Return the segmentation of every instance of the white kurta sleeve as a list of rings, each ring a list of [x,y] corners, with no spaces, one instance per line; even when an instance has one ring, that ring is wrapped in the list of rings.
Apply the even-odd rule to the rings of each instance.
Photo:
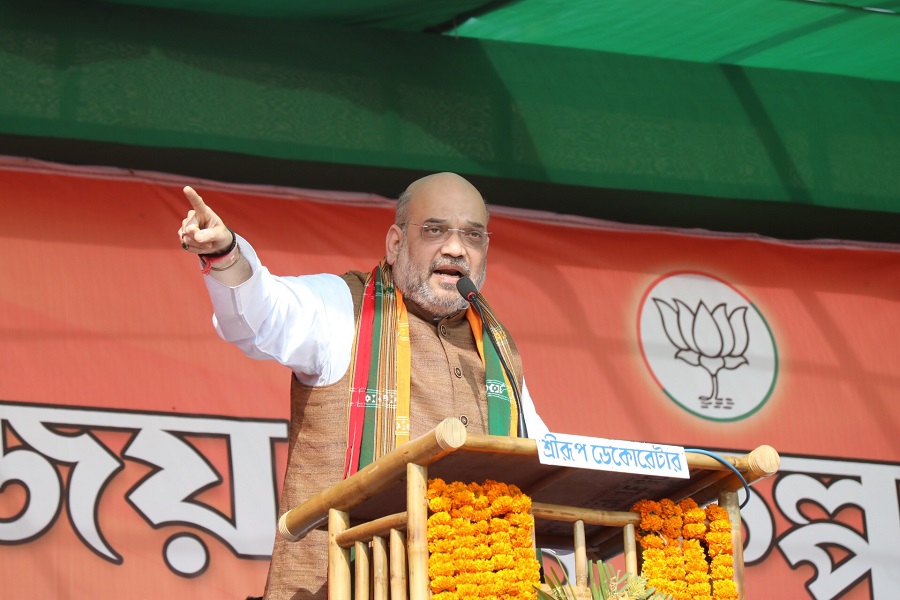
[[[521,395],[522,410],[529,439],[541,439],[549,430],[537,412],[536,408],[528,390],[527,385],[523,377],[523,383]]]
[[[252,246],[237,235],[242,254],[250,263],[252,274],[249,280],[235,287],[229,287],[208,276],[204,277],[214,310],[213,323],[220,337],[236,346],[249,356],[256,359],[272,359],[290,368],[302,382],[311,385],[327,385],[340,380],[349,366],[355,327],[351,294],[346,283],[336,275],[324,274],[289,277],[274,276],[261,264]]]

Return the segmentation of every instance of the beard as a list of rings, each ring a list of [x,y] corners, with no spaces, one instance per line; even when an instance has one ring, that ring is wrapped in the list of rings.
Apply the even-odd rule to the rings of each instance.
[[[434,271],[442,266],[453,265],[467,273],[479,291],[486,280],[486,259],[477,273],[471,273],[467,261],[459,258],[441,258],[433,261],[427,270],[419,270],[410,257],[405,238],[393,268],[394,283],[405,297],[435,317],[448,317],[468,307],[469,303],[458,291],[454,284],[446,283],[439,283],[440,293],[432,288],[430,279]]]

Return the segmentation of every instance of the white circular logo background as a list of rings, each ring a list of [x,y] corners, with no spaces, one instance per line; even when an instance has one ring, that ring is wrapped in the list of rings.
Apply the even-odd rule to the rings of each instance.
[[[758,410],[768,399],[774,387],[778,370],[778,357],[774,339],[766,321],[750,300],[731,285],[710,275],[694,272],[679,272],[664,276],[655,282],[644,295],[639,308],[638,331],[642,354],[652,374],[666,395],[684,409],[699,417],[717,421],[731,421],[746,418]]]

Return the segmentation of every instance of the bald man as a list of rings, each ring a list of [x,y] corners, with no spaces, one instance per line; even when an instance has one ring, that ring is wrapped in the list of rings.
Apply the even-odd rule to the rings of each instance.
[[[468,276],[479,290],[485,281],[489,240],[487,207],[481,195],[471,183],[454,173],[437,173],[414,181],[397,200],[395,223],[387,230],[385,256],[372,271],[280,277],[268,273],[247,241],[231,231],[190,186],[183,190],[192,207],[177,232],[184,250],[199,255],[214,310],[214,322],[219,335],[253,358],[273,359],[291,369],[291,423],[287,469],[280,509],[285,512],[408,440],[428,432],[447,416],[458,417],[471,433],[517,435],[515,397],[499,367],[505,361],[519,390],[528,433],[539,438],[546,431],[524,384],[521,361],[513,342],[481,298],[482,314],[474,310],[456,288],[457,281]],[[270,600],[326,599],[327,533],[314,530],[295,543],[276,538],[264,596]],[[374,381],[367,379],[373,362],[396,366]],[[496,331],[497,348],[485,339],[480,351],[474,332]]]

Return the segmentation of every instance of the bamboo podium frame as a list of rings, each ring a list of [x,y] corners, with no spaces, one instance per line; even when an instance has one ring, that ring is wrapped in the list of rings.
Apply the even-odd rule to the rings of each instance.
[[[427,479],[439,476],[446,481],[480,482],[491,479],[516,485],[532,498],[536,547],[575,550],[575,586],[587,585],[587,558],[608,558],[624,551],[626,571],[637,574],[638,561],[634,529],[641,517],[627,509],[642,498],[669,498],[676,501],[692,496],[700,505],[716,500],[730,513],[734,546],[734,576],[740,598],[744,598],[743,548],[738,493],[743,483],[726,465],[704,454],[686,452],[690,479],[636,475],[541,464],[537,440],[468,433],[458,419],[448,418],[428,433],[401,446],[342,481],[286,512],[279,521],[279,534],[294,542],[316,528],[328,527],[328,595],[331,600],[425,600],[429,598],[427,527],[428,508]],[[749,483],[776,474],[781,460],[771,446],[760,446],[745,456],[723,456]],[[356,551],[355,571],[351,574],[351,547]]]

